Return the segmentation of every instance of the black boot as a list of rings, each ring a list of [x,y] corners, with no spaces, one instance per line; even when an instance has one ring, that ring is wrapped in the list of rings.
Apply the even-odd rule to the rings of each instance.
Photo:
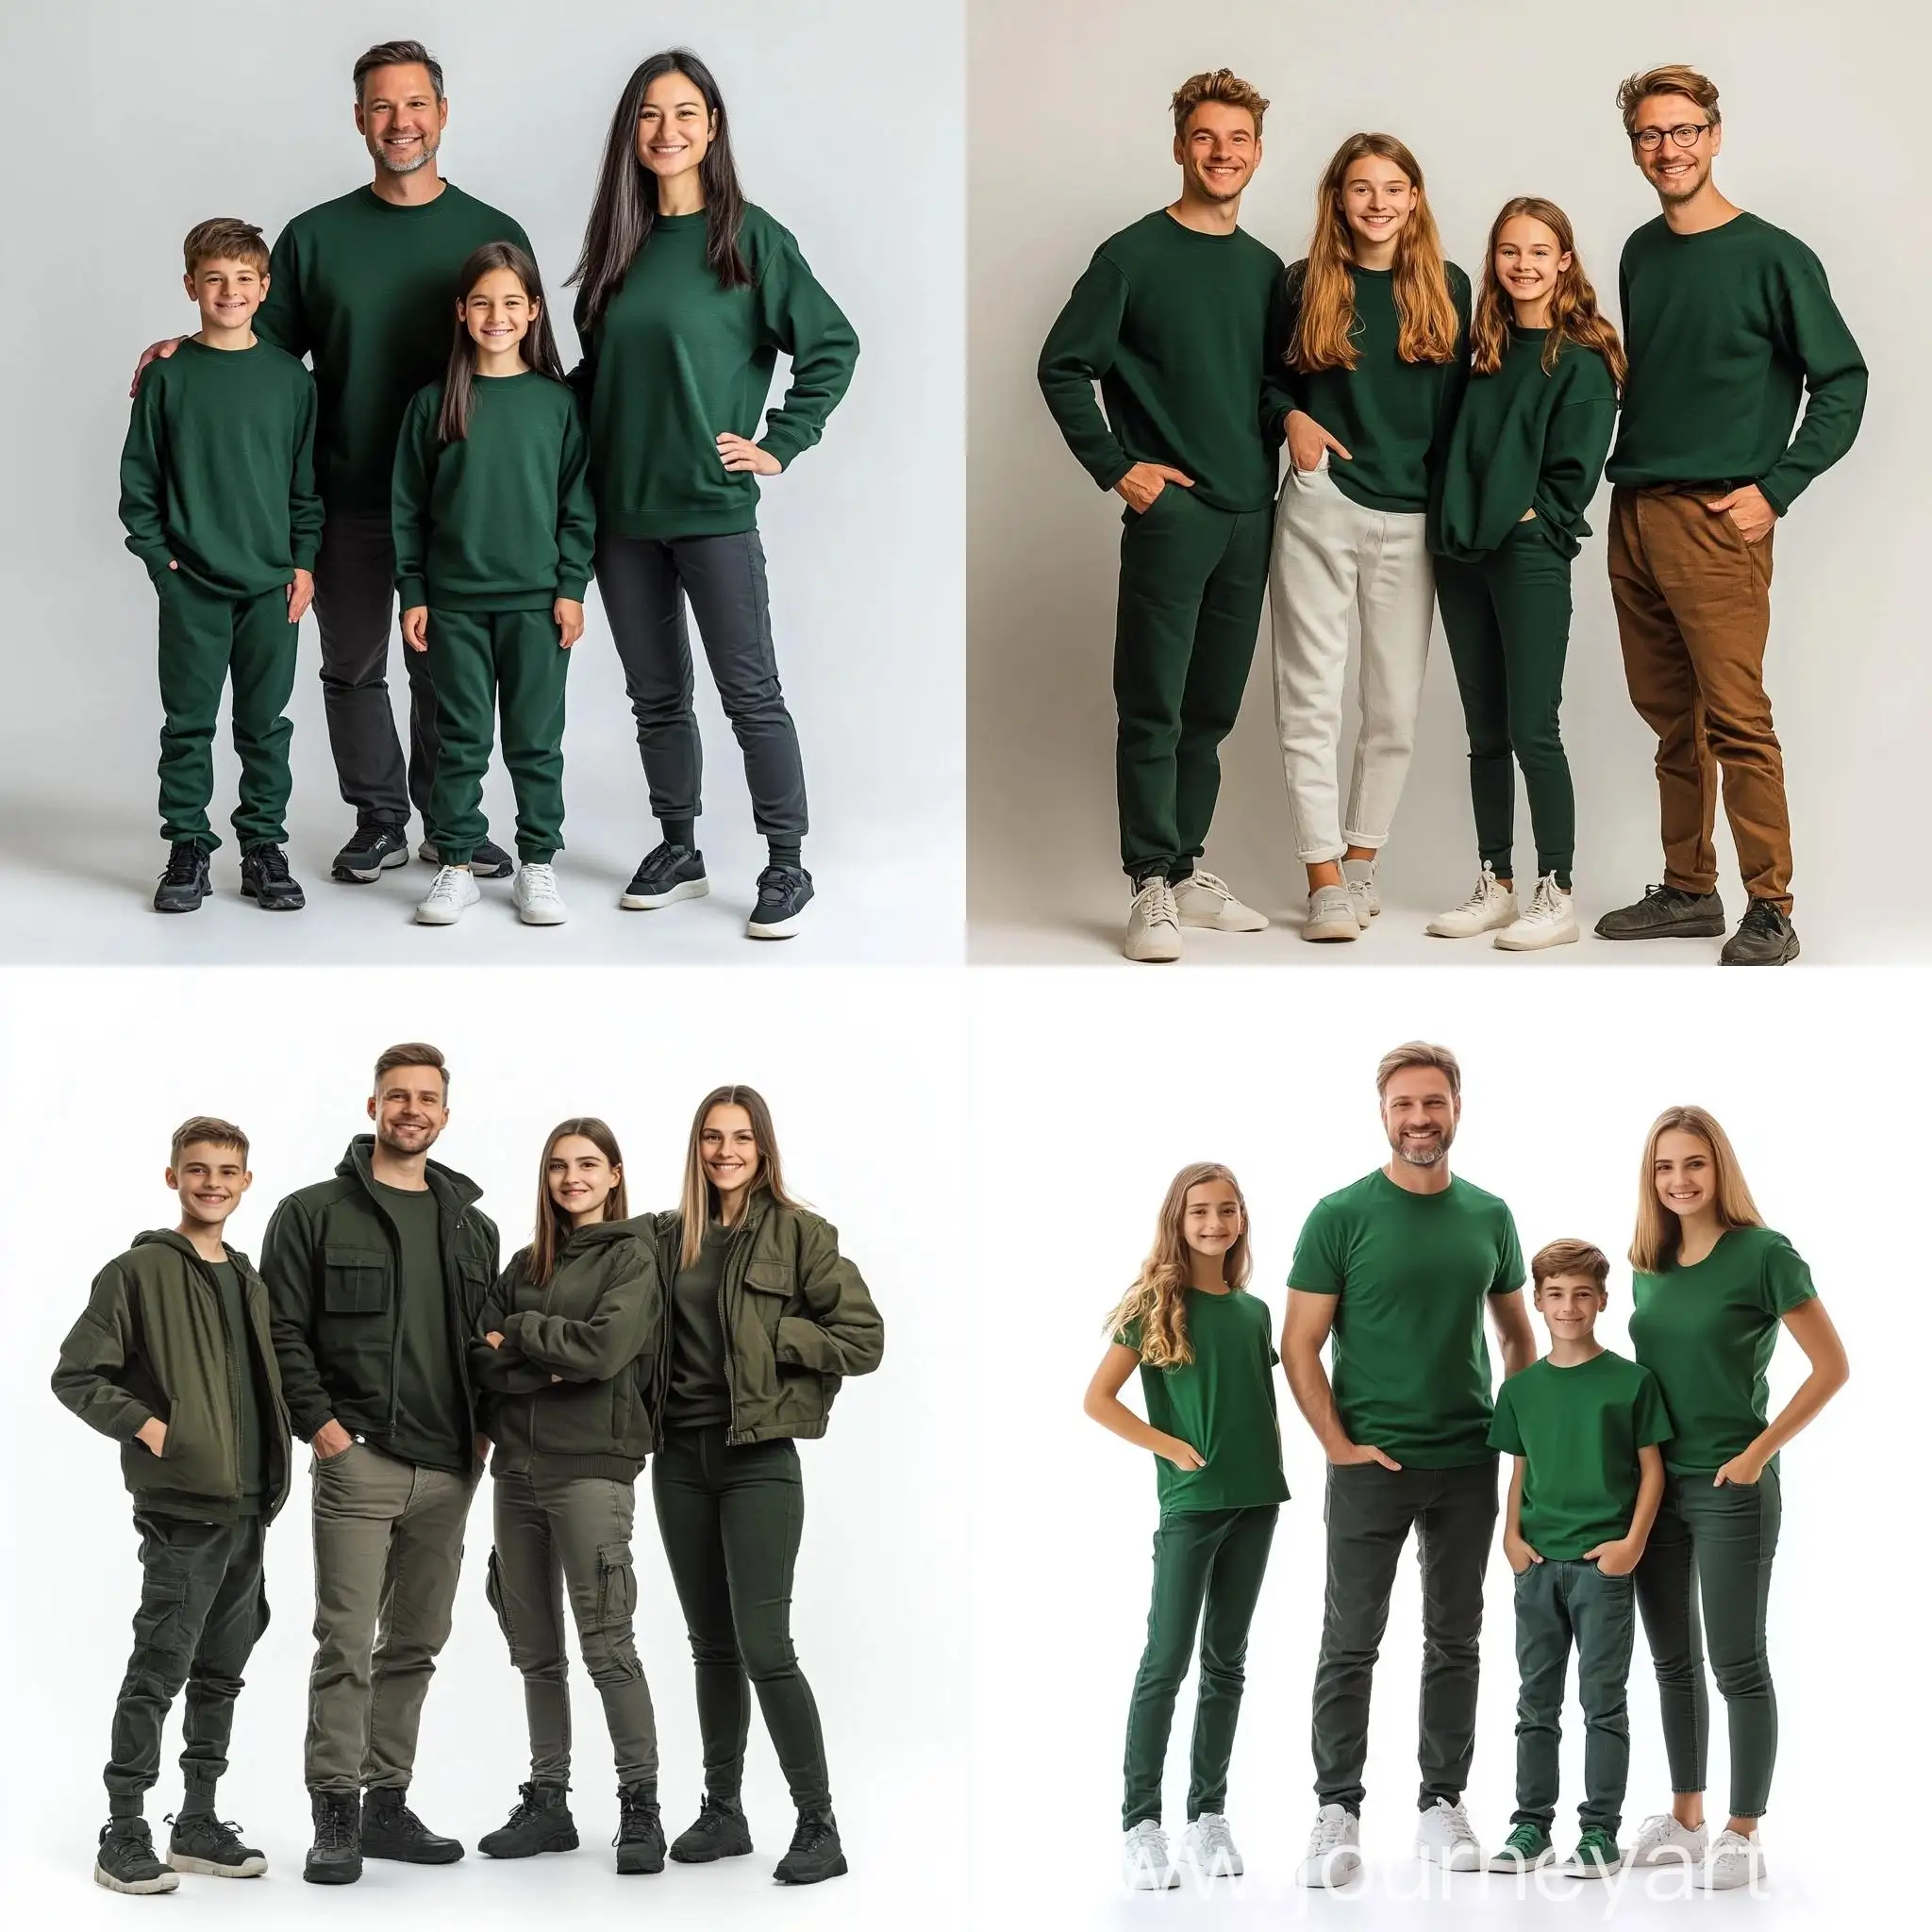
[[[567,1802],[567,1784],[534,1780],[520,1787],[520,1798],[504,1825],[478,1840],[478,1852],[494,1858],[519,1858],[548,1852],[562,1852],[577,1849],[579,1840]]]
[[[847,1868],[835,1822],[829,1810],[822,1813],[801,1813],[791,1846],[774,1870],[774,1877],[778,1883],[791,1885],[814,1884],[846,1873]]]
[[[305,1861],[303,1876],[307,1882],[336,1885],[357,1882],[362,1874],[359,1796],[353,1790],[317,1790],[310,1793],[315,1836]]]
[[[250,847],[242,856],[241,869],[242,896],[256,900],[262,909],[275,911],[303,908],[307,902],[301,886],[292,878],[283,848],[271,842]]]
[[[211,889],[208,853],[192,842],[176,841],[171,846],[168,863],[158,881],[152,903],[156,912],[179,913],[197,909]]]
[[[699,1817],[672,1845],[668,1856],[676,1862],[701,1863],[751,1853],[753,1845],[747,1821],[738,1798],[716,1798],[708,1793],[703,1799]]]
[[[369,1789],[364,1795],[361,1815],[361,1850],[364,1857],[419,1864],[439,1865],[458,1861],[465,1854],[461,1842],[431,1832],[408,1807],[405,1788],[378,1787]]]
[[[156,1855],[147,1823],[142,1817],[111,1819],[101,1830],[93,1875],[96,1883],[118,1892],[141,1895],[172,1891],[179,1885],[176,1873]]]
[[[616,1871],[622,1874],[661,1873],[666,1858],[666,1845],[654,1785],[640,1781],[619,1787],[620,1829],[613,1842],[616,1847]]]

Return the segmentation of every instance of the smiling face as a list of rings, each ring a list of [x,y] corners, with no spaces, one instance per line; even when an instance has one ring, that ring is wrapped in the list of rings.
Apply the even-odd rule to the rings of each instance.
[[[487,271],[458,304],[458,314],[480,351],[498,354],[516,349],[522,342],[541,306],[530,299],[519,275],[506,267]]]
[[[432,1066],[399,1066],[382,1075],[367,1106],[379,1145],[399,1158],[420,1156],[433,1145],[447,1123],[446,1086],[441,1070]]]
[[[1380,156],[1362,155],[1349,164],[1340,192],[1341,208],[1358,256],[1365,252],[1382,252],[1394,245],[1421,200],[1421,191],[1398,163]]]
[[[695,83],[679,72],[658,76],[650,83],[640,109],[636,134],[636,155],[641,165],[663,181],[698,168],[716,135],[717,120]]]
[[[203,328],[220,332],[245,330],[268,291],[269,276],[257,262],[228,258],[208,258],[197,262],[192,272],[184,277],[184,286],[200,309]]]
[[[555,1141],[545,1162],[546,1184],[552,1203],[576,1225],[603,1219],[609,1198],[621,1180],[621,1172],[593,1141],[584,1136],[567,1135]]]
[[[1435,1167],[1446,1157],[1454,1139],[1459,1118],[1459,1107],[1445,1071],[1430,1067],[1408,1067],[1391,1074],[1382,1095],[1381,1114],[1391,1150],[1405,1164],[1424,1168]]]
[[[757,1177],[761,1158],[751,1117],[745,1107],[733,1103],[721,1103],[708,1110],[699,1137],[699,1155],[707,1179],[722,1197],[734,1198],[751,1186]]]
[[[1492,263],[1493,273],[1505,294],[1520,306],[1534,307],[1547,304],[1561,275],[1570,268],[1573,257],[1562,250],[1558,236],[1547,225],[1532,216],[1519,213],[1504,225],[1497,238]]]
[[[448,103],[438,98],[428,69],[419,63],[373,68],[363,77],[361,97],[356,108],[356,125],[377,165],[389,174],[405,175],[416,172],[435,157],[447,118]]]
[[[1227,1181],[1215,1179],[1197,1183],[1187,1190],[1181,1216],[1181,1232],[1187,1247],[1195,1254],[1216,1258],[1224,1257],[1241,1238],[1243,1226],[1242,1211],[1237,1191]]]
[[[1665,204],[1687,202],[1708,183],[1713,161],[1722,145],[1722,126],[1709,125],[1709,117],[1690,97],[1676,92],[1647,95],[1637,106],[1629,129],[1633,160]],[[1703,127],[1692,145],[1679,145],[1667,130],[1685,125]],[[1646,129],[1664,134],[1657,147],[1646,150],[1638,139]]]
[[[232,1214],[253,1179],[240,1148],[194,1141],[182,1149],[176,1164],[166,1170],[166,1184],[178,1195],[185,1223],[219,1229]]]
[[[1262,144],[1250,110],[1219,100],[1199,103],[1189,117],[1186,132],[1174,141],[1174,158],[1184,170],[1191,191],[1203,200],[1218,204],[1239,199],[1261,158]]]
[[[1534,1291],[1534,1302],[1544,1319],[1553,1341],[1578,1342],[1592,1340],[1594,1321],[1607,1306],[1607,1292],[1587,1274],[1558,1274],[1546,1277]]]
[[[1681,1219],[1692,1218],[1715,1208],[1717,1196],[1716,1164],[1711,1147],[1702,1137],[1682,1129],[1671,1129],[1658,1136],[1653,1164],[1653,1177],[1662,1206]]]

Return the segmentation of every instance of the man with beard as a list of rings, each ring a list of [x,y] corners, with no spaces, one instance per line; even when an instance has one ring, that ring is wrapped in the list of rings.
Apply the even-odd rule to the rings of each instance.
[[[1385,1055],[1376,1076],[1391,1158],[1386,1166],[1319,1203],[1303,1226],[1293,1258],[1281,1354],[1292,1395],[1327,1457],[1324,1624],[1314,1688],[1312,1735],[1320,1809],[1299,1876],[1305,1886],[1339,1886],[1357,1871],[1372,1681],[1398,1563],[1412,1528],[1419,1539],[1424,1620],[1416,1855],[1451,1870],[1479,1870],[1481,1855],[1461,1804],[1474,1746],[1484,1575],[1498,1509],[1496,1456],[1487,1441],[1492,1415],[1490,1357],[1482,1325],[1486,1307],[1501,1345],[1506,1377],[1531,1364],[1538,1353],[1521,1291],[1524,1271],[1513,1218],[1503,1200],[1452,1175],[1447,1159],[1459,1118],[1460,1067],[1448,1048],[1414,1041]],[[1332,1386],[1320,1354],[1332,1339]]]
[[[332,861],[336,880],[359,884],[407,861],[410,806],[426,819],[437,747],[434,698],[425,654],[405,651],[410,699],[410,748],[407,768],[391,709],[387,678],[395,575],[390,508],[391,471],[401,420],[412,395],[443,374],[450,350],[457,276],[472,251],[489,242],[508,241],[532,253],[520,225],[441,177],[437,157],[448,115],[441,67],[420,42],[396,40],[371,48],[354,64],[355,123],[375,162],[374,182],[295,216],[271,252],[270,293],[253,322],[259,339],[312,365],[318,394],[314,462],[325,519],[314,575],[325,712],[341,798],[357,810],[357,831]],[[486,836],[472,864],[479,876],[509,876],[511,859]],[[177,339],[151,346],[137,368],[175,351]],[[436,848],[426,840],[422,857],[437,863]]]
[[[1066,441],[1098,486],[1124,499],[1114,668],[1122,862],[1134,887],[1124,949],[1132,960],[1177,960],[1183,925],[1256,932],[1269,922],[1199,867],[1221,781],[1217,749],[1233,726],[1247,677],[1266,590],[1278,448],[1289,400],[1270,376],[1267,346],[1278,331],[1284,268],[1278,256],[1237,225],[1241,194],[1261,158],[1265,98],[1224,68],[1192,76],[1174,94],[1174,158],[1182,171],[1180,197],[1102,243],[1054,325],[1039,359],[1039,384]]]
[[[440,1865],[462,1857],[460,1842],[430,1833],[407,1804],[423,1700],[450,1625],[470,1504],[487,1444],[478,1437],[465,1349],[498,1264],[498,1230],[474,1205],[481,1191],[468,1178],[426,1158],[448,1120],[446,1065],[435,1046],[406,1042],[381,1055],[368,1108],[375,1134],[355,1137],[332,1178],[286,1197],[268,1226],[261,1272],[270,1291],[274,1341],[293,1432],[311,1442],[317,1648],[310,1676],[305,1768],[316,1834],[303,1874],[312,1883],[352,1883],[365,1856]]]

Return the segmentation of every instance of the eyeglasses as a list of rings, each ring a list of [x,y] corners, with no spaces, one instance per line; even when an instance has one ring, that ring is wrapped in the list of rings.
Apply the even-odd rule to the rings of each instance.
[[[1647,152],[1654,152],[1660,146],[1666,134],[1679,147],[1690,147],[1695,145],[1700,135],[1708,129],[1710,123],[1676,125],[1667,129],[1649,127],[1632,131],[1629,138],[1640,148]]]

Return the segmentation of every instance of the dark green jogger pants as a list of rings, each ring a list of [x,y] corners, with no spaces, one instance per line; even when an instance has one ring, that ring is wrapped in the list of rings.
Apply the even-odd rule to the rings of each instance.
[[[570,658],[550,608],[485,612],[448,611],[431,603],[427,622],[427,654],[436,702],[438,744],[429,813],[442,862],[467,865],[488,828],[480,804],[499,708],[503,757],[517,799],[517,856],[525,863],[549,863],[561,842],[565,681]]]
[[[1500,878],[1514,879],[1513,835],[1516,764],[1524,773],[1540,874],[1554,874],[1559,886],[1570,888],[1575,839],[1574,792],[1557,722],[1572,611],[1571,562],[1530,523],[1521,525],[1478,564],[1437,558],[1437,598],[1461,698],[1470,747],[1470,785],[1480,857]]]
[[[158,671],[163,714],[158,772],[163,839],[192,842],[210,852],[221,844],[207,816],[213,784],[212,749],[225,683],[232,686],[231,732],[241,769],[233,827],[241,847],[286,841],[285,815],[291,790],[289,746],[292,727],[285,713],[293,689],[299,626],[289,623],[286,585],[249,598],[228,597],[198,586],[176,569],[155,574],[158,604]]]
[[[1200,502],[1184,487],[1170,483],[1144,514],[1125,512],[1122,541],[1114,673],[1118,718],[1117,781],[1123,864],[1130,877],[1185,877],[1205,847],[1221,783],[1218,749],[1235,724],[1255,648],[1268,577],[1274,507],[1248,513],[1222,511]]]
[[[1224,1811],[1229,1767],[1243,1688],[1247,1641],[1278,1515],[1278,1505],[1170,1514],[1162,1518],[1153,1539],[1154,1574],[1146,1642],[1133,1689],[1126,1734],[1123,1828],[1161,1817],[1161,1783],[1174,1705],[1199,1631],[1201,1654],[1187,1804],[1187,1819]]]

